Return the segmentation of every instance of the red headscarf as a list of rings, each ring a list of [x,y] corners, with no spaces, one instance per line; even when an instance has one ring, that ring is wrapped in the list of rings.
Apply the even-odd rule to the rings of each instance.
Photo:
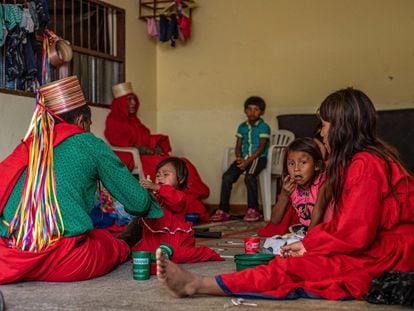
[[[104,134],[109,143],[115,146],[126,147],[131,147],[135,145],[144,146],[154,149],[157,145],[161,147],[164,153],[167,153],[171,151],[171,147],[169,141],[168,136],[164,135],[152,135],[149,130],[139,119],[135,114],[137,113],[129,114],[128,109],[128,97],[133,96],[137,104],[136,111],[138,111],[140,103],[138,98],[135,94],[131,93],[120,97],[113,99],[110,112],[106,120],[106,126]],[[120,159],[128,166],[130,161],[125,161],[124,156]]]

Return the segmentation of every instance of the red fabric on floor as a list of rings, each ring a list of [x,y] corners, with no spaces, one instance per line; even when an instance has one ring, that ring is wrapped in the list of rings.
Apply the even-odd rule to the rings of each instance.
[[[84,280],[104,275],[128,259],[130,253],[128,245],[124,242],[115,238],[105,230],[95,229],[83,235],[74,237],[63,237],[55,244],[42,251],[38,252],[21,251],[7,247],[7,240],[3,238],[0,239],[0,284],[5,284],[20,281],[30,281],[34,280],[41,281],[67,282]]]
[[[276,225],[274,224],[270,221],[263,227],[258,230],[258,235],[262,237],[271,237],[275,235],[282,235],[288,233],[288,230],[291,225],[298,224],[299,222],[299,218],[295,210],[290,205],[280,223],[280,224]]]
[[[174,251],[174,256],[170,259],[174,262],[179,264],[184,263],[191,263],[211,261],[223,261],[224,259],[216,252],[206,246],[196,246],[195,241],[194,230],[190,233],[178,232],[173,235],[169,234],[147,235],[135,246],[132,249],[132,251],[149,251],[153,254],[161,243],[169,243]]]

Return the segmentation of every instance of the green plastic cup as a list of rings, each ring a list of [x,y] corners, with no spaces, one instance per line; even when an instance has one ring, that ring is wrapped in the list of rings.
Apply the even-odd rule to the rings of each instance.
[[[148,280],[150,277],[150,267],[151,253],[148,251],[136,251],[132,253],[133,263],[133,279],[136,280]]]
[[[173,249],[171,245],[166,243],[162,243],[164,244],[160,244],[159,247],[162,251],[168,258],[172,258],[172,257],[174,253]]]
[[[255,253],[257,254],[239,254],[234,256],[234,258],[236,266],[236,271],[242,271],[242,270],[255,267],[259,265],[266,264],[276,256],[273,254]]]

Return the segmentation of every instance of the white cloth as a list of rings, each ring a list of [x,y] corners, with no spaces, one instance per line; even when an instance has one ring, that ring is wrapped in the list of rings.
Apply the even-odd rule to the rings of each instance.
[[[303,226],[298,230],[296,231],[298,225],[294,225],[289,228],[290,232],[286,234],[282,235],[275,235],[266,239],[263,246],[263,252],[266,253],[272,253],[276,255],[280,255],[280,249],[282,246],[290,244],[299,241],[301,241],[304,237],[306,233],[306,232]]]

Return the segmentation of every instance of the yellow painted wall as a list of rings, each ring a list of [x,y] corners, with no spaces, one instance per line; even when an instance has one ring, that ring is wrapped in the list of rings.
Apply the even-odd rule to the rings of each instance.
[[[234,135],[237,125],[244,120],[243,103],[249,95],[261,95],[269,105],[264,118],[272,128],[276,128],[275,115],[285,113],[315,112],[319,104],[331,91],[348,86],[360,87],[373,99],[379,109],[388,109],[414,106],[414,18],[414,1],[408,0],[294,0],[197,0],[200,5],[193,13],[193,38],[186,44],[173,49],[166,44],[157,44],[157,131],[170,134],[174,153],[186,156],[196,164],[201,175],[211,188],[211,196],[206,202],[216,204],[219,200],[222,154],[224,146],[233,145],[235,141]],[[246,201],[243,189],[239,189],[232,199],[232,203],[242,203]]]
[[[137,18],[139,10],[138,1],[126,0],[111,0],[106,2],[125,9],[126,17],[126,80],[131,82],[134,90],[140,98],[141,108],[138,115],[151,130],[156,130],[156,45],[146,35],[146,23]],[[102,137],[105,125],[105,120],[109,110],[100,108],[93,108],[93,120],[92,131],[98,136]]]
[[[0,93],[0,161],[4,158],[15,148],[26,133],[32,114],[35,103],[34,97],[27,97],[4,94]],[[1,177],[1,171],[0,173],[0,179]]]
[[[201,6],[193,12],[193,38],[188,42],[173,49],[168,44],[155,43],[146,36],[146,24],[138,19],[138,0],[111,0],[110,3],[126,9],[126,80],[131,81],[141,101],[140,118],[154,132],[169,134],[172,142],[174,154],[187,156],[197,166],[202,177],[211,188],[211,194],[206,203],[218,204],[223,147],[234,144],[234,133],[238,124],[245,119],[242,106],[245,98],[253,94],[263,96],[268,104],[265,119],[272,127],[276,128],[275,115],[283,113],[314,112],[321,101],[328,93],[341,87],[352,85],[365,91],[380,109],[413,107],[414,97],[414,20],[412,16],[414,1],[410,0],[227,0],[196,0]],[[0,159],[4,158],[14,147],[27,129],[34,103],[34,98],[0,94]],[[93,108],[93,131],[101,136],[108,109]],[[244,187],[237,187],[232,203],[245,203]]]
[[[131,81],[135,91],[139,94],[142,109],[139,114],[142,118],[147,126],[154,130],[156,129],[156,52],[156,45],[147,38],[146,33],[146,24],[137,18],[138,14],[138,1],[126,0],[112,0],[107,2],[117,6],[126,10],[126,80]],[[0,93],[0,122],[1,126],[0,135],[0,160],[6,157],[14,148],[25,134],[29,124],[35,103],[35,98],[18,96]],[[109,109],[103,108],[92,107],[92,117],[93,119],[92,130],[96,135],[102,137],[106,119]]]

